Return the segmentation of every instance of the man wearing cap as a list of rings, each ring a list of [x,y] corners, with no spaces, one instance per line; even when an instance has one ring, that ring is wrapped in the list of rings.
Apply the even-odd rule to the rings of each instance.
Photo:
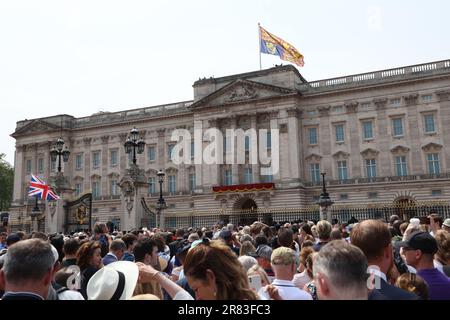
[[[311,295],[295,286],[292,280],[296,272],[297,266],[298,265],[295,251],[286,247],[279,247],[272,252],[271,259],[271,264],[275,274],[275,278],[271,284],[278,289],[278,293],[282,300],[312,300]],[[258,294],[262,300],[268,300],[270,296],[265,286],[259,290]]]
[[[442,229],[445,231],[450,232],[450,218],[447,219],[446,218],[442,225]]]
[[[271,256],[273,252],[272,248],[267,245],[263,244],[257,247],[256,252],[251,252],[247,255],[255,257],[257,259],[259,266],[261,266],[267,274],[269,278],[271,281],[273,280],[275,275],[272,269],[271,262]]]
[[[407,263],[412,266],[417,270],[417,274],[421,276],[427,283],[429,288],[429,294],[430,300],[450,300],[450,279],[433,266],[433,261],[434,255],[438,249],[437,243],[433,236],[426,232],[414,232],[407,241],[399,242],[396,245],[403,248]]]

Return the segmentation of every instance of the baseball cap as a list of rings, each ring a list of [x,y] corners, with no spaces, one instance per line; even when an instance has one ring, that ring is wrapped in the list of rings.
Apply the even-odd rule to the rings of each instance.
[[[436,240],[427,232],[423,232],[419,231],[420,232],[414,232],[409,239],[410,240],[398,242],[395,244],[397,247],[401,247],[414,250],[420,250],[424,253],[431,254],[435,254],[438,249]]]
[[[273,251],[272,248],[267,245],[260,245],[256,250],[256,252],[249,252],[248,255],[256,258],[260,257],[270,261],[271,260],[271,256]]]

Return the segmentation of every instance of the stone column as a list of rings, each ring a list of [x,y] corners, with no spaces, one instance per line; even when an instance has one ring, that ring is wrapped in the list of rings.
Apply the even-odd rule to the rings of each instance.
[[[90,190],[92,191],[90,175],[91,161],[90,163],[91,157],[91,149],[90,147],[92,138],[88,137],[84,137],[86,138],[83,138],[84,146],[84,174],[85,180],[84,178],[84,183],[83,190],[86,191]]]
[[[280,155],[280,159],[279,171],[273,173],[273,179],[274,183],[280,183],[281,181],[282,160],[281,151],[281,147],[282,143],[281,132],[279,135],[279,141],[276,141],[272,140],[272,143],[279,143],[280,149],[279,147]],[[279,129],[278,120],[279,111],[270,111],[269,114],[270,124],[270,128],[268,129]]]
[[[157,150],[158,148],[157,154],[158,158],[157,160],[158,166],[158,170],[162,169],[163,170],[165,169],[165,165],[166,161],[165,162],[166,157],[165,146],[165,135],[166,129],[164,128],[159,128],[161,129],[157,129],[158,141]]]
[[[403,96],[407,106],[407,112],[405,122],[408,121],[409,141],[420,141],[420,132],[418,124],[421,120],[422,121],[420,113],[418,111],[417,98],[418,100],[418,94],[411,94],[409,95]],[[422,149],[418,147],[411,149],[410,155],[407,159],[408,165],[408,175],[412,175],[419,174],[423,173],[423,168],[425,168],[422,159]]]
[[[446,146],[450,146],[450,90],[441,90],[436,92],[440,102],[440,108],[439,110],[440,116],[436,118],[437,127],[439,136],[442,137],[443,145]],[[440,159],[441,167],[441,171],[448,170],[450,163],[450,148],[444,147],[440,153],[441,161]],[[444,167],[446,163],[447,167]]]
[[[232,175],[232,185],[236,185],[240,183],[239,174],[239,166],[237,163],[237,139],[233,136],[234,143],[233,144],[230,140],[230,144],[233,146],[234,145],[233,149],[230,149],[234,156],[233,161],[231,165]],[[237,126],[237,117],[233,115],[233,116],[230,117],[230,129],[235,130],[236,130]]]
[[[377,142],[380,149],[378,156],[376,170],[377,168],[377,175],[381,177],[390,176],[391,174],[391,162],[390,141],[390,134],[388,131],[388,119],[386,114],[386,110],[387,98],[382,98],[380,99],[374,99],[373,102],[375,105],[377,112],[377,123],[379,135],[377,138]]]
[[[299,185],[299,181],[301,177],[302,159],[300,150],[301,142],[301,138],[299,132],[299,123],[300,111],[295,107],[287,109],[288,119],[288,142],[287,144],[289,148],[289,164],[290,172],[289,177],[295,182],[297,187]]]
[[[101,136],[102,145],[101,158],[101,194],[102,196],[106,196],[110,195],[109,181],[108,177],[109,155],[108,145],[109,139],[109,135],[105,135]]]
[[[330,110],[330,106],[318,107],[320,119],[319,120],[319,140],[320,150],[323,157],[321,164],[321,171],[325,171],[329,176],[331,180],[333,176],[333,166],[331,154],[332,150],[331,146],[335,139],[333,132],[330,127],[331,127],[329,114]]]
[[[249,161],[249,162],[251,165],[252,171],[252,179],[253,183],[260,183],[260,165],[258,159],[259,148],[265,148],[265,144],[263,146],[259,140],[259,136],[257,122],[257,117],[256,113],[252,113],[251,115],[250,113],[250,128],[255,130],[256,134],[257,142],[259,143],[255,144],[251,144],[250,148]],[[252,159],[253,148],[256,148],[257,150],[256,155],[256,159]],[[254,163],[256,160],[256,164],[252,164],[251,163]]]
[[[358,120],[357,114],[358,106],[358,102],[353,101],[345,103],[346,111],[348,115],[347,125],[350,133],[348,138],[349,142],[349,151],[350,155],[349,157],[350,161],[347,165],[349,168],[351,164],[351,175],[349,175],[349,178],[361,177],[361,170],[360,151],[361,137],[359,133],[359,128],[360,124]]]
[[[24,169],[23,165],[24,161],[24,152],[26,149],[25,145],[16,145],[14,164],[14,178],[13,199],[14,203],[19,203],[24,200],[23,187]]]

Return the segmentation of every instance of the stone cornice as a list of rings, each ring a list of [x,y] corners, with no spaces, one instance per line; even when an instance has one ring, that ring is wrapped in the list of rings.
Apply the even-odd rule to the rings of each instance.
[[[386,107],[388,99],[386,98],[377,98],[372,100],[375,105],[377,110],[384,110]]]
[[[443,89],[445,90],[441,90],[435,91],[435,93],[438,97],[440,101],[444,101],[449,100],[450,96],[450,89]]]
[[[269,111],[269,117],[271,120],[276,119],[278,119],[279,111],[277,110],[272,110],[274,111]]]
[[[108,135],[105,135],[101,136],[101,139],[103,144],[107,144],[109,140],[110,136]]]
[[[345,108],[347,113],[353,113],[357,112],[357,108],[359,104],[359,103],[355,101],[350,101],[352,102],[345,102],[344,105]]]
[[[288,116],[289,117],[296,117],[296,118],[300,117],[302,112],[297,107],[294,107],[286,109]]]
[[[163,137],[165,136],[166,128],[160,128],[156,130],[158,137]]]
[[[90,146],[91,144],[92,138],[90,137],[85,137],[84,136],[83,141],[85,145],[86,146]]]
[[[330,113],[331,106],[324,106],[316,108],[318,109],[320,117],[321,116],[329,116],[329,111]]]

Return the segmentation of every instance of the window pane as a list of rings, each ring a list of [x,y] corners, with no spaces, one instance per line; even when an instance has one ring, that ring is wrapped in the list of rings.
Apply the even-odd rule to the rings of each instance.
[[[439,155],[436,153],[432,153],[434,154],[429,154],[427,155],[428,161],[429,174],[439,174],[440,172],[440,168]]]
[[[271,149],[271,133],[269,130],[267,133],[267,141],[266,145],[267,149]]]
[[[369,139],[373,138],[372,122],[370,121],[365,121],[367,122],[363,122],[363,129],[364,139]]]
[[[397,119],[393,119],[393,132],[394,136],[402,136],[403,134],[402,119],[400,118],[395,118]]]
[[[342,125],[336,125],[335,129],[336,133],[336,142],[343,142],[344,140],[344,126]]]
[[[148,148],[148,160],[151,161],[155,161],[156,159],[156,150],[154,146],[152,146]]]
[[[397,156],[396,159],[396,170],[397,176],[406,176],[407,174],[407,170],[406,157],[404,156]]]
[[[249,151],[250,147],[250,138],[249,136],[245,136],[245,151]]]
[[[434,115],[430,114],[432,115],[426,115],[425,118],[425,130],[427,133],[430,132],[435,132],[435,126],[434,119]]]
[[[38,167],[39,173],[42,173],[44,169],[44,159],[40,158],[38,161]]]
[[[154,194],[156,191],[156,181],[155,177],[150,177],[148,180],[148,193],[150,194]]]
[[[347,166],[346,161],[338,161],[338,174],[339,180],[344,180],[348,179],[347,168]]]
[[[314,182],[320,182],[320,168],[318,163],[315,163],[310,165],[311,177],[311,181]]]
[[[232,171],[230,170],[225,170],[225,185],[232,185]]]
[[[376,160],[374,159],[367,159],[366,162],[366,166],[367,176],[368,178],[372,178],[376,177]]]
[[[195,174],[189,174],[189,189],[190,191],[194,191],[195,189],[196,181]]]
[[[313,144],[311,145],[317,144],[317,128],[310,128],[309,131],[309,144]]]
[[[245,184],[249,184],[252,183],[252,169],[250,168],[246,168],[245,170],[244,179],[245,181],[244,182]]]
[[[112,150],[110,155],[111,159],[111,166],[117,166],[117,152],[116,150]]]
[[[174,147],[174,145],[172,144],[170,145],[168,145],[168,158],[170,162],[172,159],[172,151]]]
[[[174,175],[170,175],[168,181],[169,183],[168,187],[168,191],[171,193],[175,193],[176,189],[176,184],[175,177]]]

